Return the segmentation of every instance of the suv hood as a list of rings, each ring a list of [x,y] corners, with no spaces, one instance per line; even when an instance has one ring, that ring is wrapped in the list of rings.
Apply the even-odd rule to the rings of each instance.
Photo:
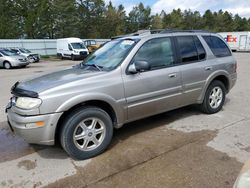
[[[29,79],[19,83],[16,87],[19,89],[36,92],[37,93],[59,86],[75,81],[106,73],[103,71],[96,71],[86,70],[74,67],[69,69],[68,69],[40,76],[35,78]]]

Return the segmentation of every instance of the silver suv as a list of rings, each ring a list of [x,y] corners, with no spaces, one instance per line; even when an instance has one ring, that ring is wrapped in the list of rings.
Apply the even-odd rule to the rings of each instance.
[[[236,81],[236,62],[228,46],[220,36],[208,32],[186,31],[168,31],[158,34],[151,34],[140,36],[129,36],[112,40],[89,56],[80,64],[71,68],[22,82],[17,82],[11,89],[13,96],[6,108],[7,115],[10,127],[17,134],[22,136],[30,143],[52,145],[58,140],[67,153],[71,156],[78,159],[85,159],[98,155],[106,149],[111,141],[114,128],[119,128],[126,123],[174,109],[193,104],[198,104],[203,113],[211,114],[220,111],[224,103],[226,95],[234,85]]]

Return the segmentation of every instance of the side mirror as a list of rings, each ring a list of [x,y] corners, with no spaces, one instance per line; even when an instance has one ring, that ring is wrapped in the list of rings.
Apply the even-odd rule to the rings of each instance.
[[[150,70],[151,67],[150,66],[148,62],[146,61],[135,61],[134,63],[129,66],[128,71],[129,73],[134,74],[138,73],[139,72],[144,72]]]

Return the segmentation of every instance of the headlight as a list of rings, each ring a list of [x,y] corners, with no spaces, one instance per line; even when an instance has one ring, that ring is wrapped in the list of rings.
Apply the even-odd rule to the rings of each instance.
[[[16,103],[16,107],[24,109],[31,109],[36,108],[40,106],[42,102],[42,100],[38,98],[37,98],[21,97],[18,97]]]

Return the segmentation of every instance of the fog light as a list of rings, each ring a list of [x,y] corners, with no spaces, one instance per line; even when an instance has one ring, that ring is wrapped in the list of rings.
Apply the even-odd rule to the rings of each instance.
[[[37,122],[31,123],[26,124],[26,128],[33,128],[42,127],[46,124],[42,121]]]

